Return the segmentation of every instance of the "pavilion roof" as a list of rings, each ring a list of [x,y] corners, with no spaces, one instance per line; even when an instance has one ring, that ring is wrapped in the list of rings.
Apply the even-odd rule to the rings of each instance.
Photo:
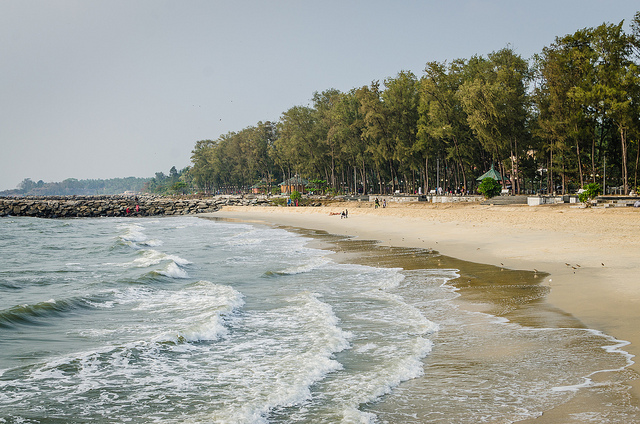
[[[494,165],[492,163],[490,170],[485,173],[476,179],[478,180],[476,181],[481,181],[486,178],[492,178],[497,181],[502,181],[502,178],[499,172],[498,172],[494,169]]]
[[[286,186],[303,185],[305,186],[309,184],[309,181],[306,180],[298,176],[294,176],[286,180],[279,184],[279,186]]]

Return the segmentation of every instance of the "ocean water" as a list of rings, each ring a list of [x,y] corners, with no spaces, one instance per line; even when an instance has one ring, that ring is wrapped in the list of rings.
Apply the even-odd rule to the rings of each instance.
[[[534,417],[584,391],[621,391],[619,383],[632,359],[624,350],[625,342],[580,326],[522,325],[506,318],[459,307],[460,290],[450,283],[461,275],[460,269],[337,263],[331,252],[312,247],[311,238],[285,229],[189,217],[161,218],[105,218],[54,220],[0,217],[0,423],[479,423],[506,423]],[[622,401],[574,416],[577,422],[635,422],[637,411]],[[427,259],[438,256],[427,251],[419,253]]]

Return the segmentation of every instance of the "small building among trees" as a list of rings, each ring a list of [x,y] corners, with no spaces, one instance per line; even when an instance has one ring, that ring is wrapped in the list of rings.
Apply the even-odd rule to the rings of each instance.
[[[263,179],[263,180],[252,186],[250,188],[252,194],[266,194],[269,188],[269,187],[265,179]]]
[[[280,189],[282,194],[290,194],[296,191],[305,195],[307,186],[309,183],[308,181],[296,175],[288,179],[279,184]]]

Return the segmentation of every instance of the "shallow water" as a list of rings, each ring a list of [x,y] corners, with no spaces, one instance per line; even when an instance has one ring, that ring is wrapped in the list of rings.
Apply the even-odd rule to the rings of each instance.
[[[329,251],[311,247],[309,233],[191,217],[48,220],[0,217],[0,422],[54,423],[71,422],[207,422],[224,423],[449,422],[453,423],[508,422],[534,416],[573,397],[580,387],[615,387],[630,360],[623,343],[584,327],[570,317],[543,305],[544,290],[528,275],[508,271],[492,282],[493,271],[420,250],[375,248],[371,243],[318,234],[310,234],[342,251],[358,252],[357,263],[338,262]],[[634,422],[636,410],[619,405],[596,413],[612,422]],[[588,382],[609,368],[623,370],[595,383]]]

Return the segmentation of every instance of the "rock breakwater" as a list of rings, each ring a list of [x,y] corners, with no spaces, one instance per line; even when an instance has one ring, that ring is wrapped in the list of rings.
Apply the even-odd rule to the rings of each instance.
[[[270,203],[265,199],[246,199],[240,196],[219,196],[211,198],[191,198],[148,196],[114,196],[58,196],[8,197],[0,198],[0,216],[28,216],[46,218],[95,217],[134,216],[188,215],[201,213],[214,212],[224,205],[257,205]]]

